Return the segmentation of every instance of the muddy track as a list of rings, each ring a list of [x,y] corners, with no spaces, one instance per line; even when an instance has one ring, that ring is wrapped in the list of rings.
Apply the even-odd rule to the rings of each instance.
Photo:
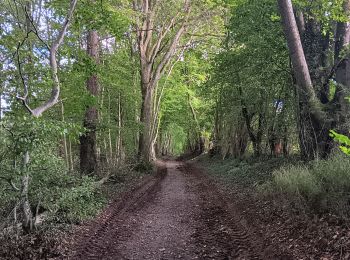
[[[112,203],[96,220],[90,223],[84,232],[77,237],[74,256],[70,259],[276,259],[263,252],[263,239],[257,235],[248,227],[244,218],[230,203],[227,199],[200,170],[190,165],[179,162],[166,162],[166,167],[161,167],[156,176],[147,180],[132,191],[128,192],[119,202]]]
[[[88,226],[75,237],[74,249],[72,252],[70,259],[102,259],[104,252],[107,252],[114,243],[118,234],[118,227],[124,219],[128,217],[128,213],[141,209],[149,199],[151,199],[160,187],[161,182],[167,174],[167,169],[163,163],[156,166],[158,167],[156,175],[147,178],[141,183],[129,191],[125,192],[121,195],[121,198],[111,203],[104,212],[94,220],[89,223]]]
[[[201,210],[197,223],[196,241],[197,245],[200,250],[199,254],[201,259],[273,259],[264,253],[262,239],[247,226],[244,217],[231,205],[229,200],[217,188],[198,168],[190,164],[185,164],[181,172],[192,175],[196,181],[195,186],[200,198]]]

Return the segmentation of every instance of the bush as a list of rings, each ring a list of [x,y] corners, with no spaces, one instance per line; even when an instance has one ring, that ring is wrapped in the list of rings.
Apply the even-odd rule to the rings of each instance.
[[[66,168],[62,159],[56,156],[51,153],[50,156],[45,155],[41,153],[33,153],[31,164],[28,171],[30,176],[29,195],[29,199],[34,214],[38,208],[38,213],[49,212],[50,220],[54,222],[67,223],[78,223],[95,215],[105,204],[106,200],[100,189],[96,184],[96,179],[88,176],[80,177],[79,173],[69,172]],[[14,206],[18,202],[20,195],[20,191],[12,191],[7,182],[0,182],[0,195],[3,199],[0,203],[0,219],[8,216]],[[11,177],[19,188],[20,186],[20,174]]]
[[[61,191],[61,195],[57,202],[58,211],[56,215],[59,221],[71,223],[79,223],[84,220],[92,217],[96,215],[98,211],[102,209],[106,202],[106,200],[99,191],[96,186],[95,182],[92,178],[86,177],[80,180],[79,179],[80,184],[71,188],[67,188]]]
[[[135,171],[143,173],[150,174],[154,172],[153,166],[152,163],[144,161],[140,161],[134,168]]]
[[[272,181],[260,187],[260,190],[275,195],[277,193],[294,208],[303,209],[311,212],[323,214],[328,213],[336,214],[343,217],[350,217],[350,158],[341,154],[336,154],[327,160],[322,160],[314,161],[306,165],[301,165],[285,167],[278,170],[274,171]]]
[[[58,154],[58,148],[63,134],[68,132],[74,136],[78,136],[79,127],[53,120],[35,119],[24,116],[14,117],[7,116],[3,122],[3,128],[0,128],[0,176],[0,218],[1,226],[10,225],[14,215],[12,211],[18,203],[20,198],[20,190],[11,189],[10,182],[14,183],[19,189],[21,186],[21,179],[24,173],[29,175],[30,179],[28,196],[32,209],[33,213],[51,212],[50,217],[56,222],[76,223],[93,216],[101,209],[105,202],[104,197],[96,185],[96,179],[85,177],[81,178],[79,174],[75,173],[69,172],[64,161]],[[29,152],[30,159],[24,171],[21,164],[24,152]],[[17,213],[21,212],[17,207]],[[20,220],[21,216],[20,214],[17,219]]]

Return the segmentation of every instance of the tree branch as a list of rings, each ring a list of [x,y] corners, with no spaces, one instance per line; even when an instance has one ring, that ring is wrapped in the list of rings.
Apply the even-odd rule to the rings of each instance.
[[[21,74],[22,82],[24,85],[25,92],[23,97],[16,97],[20,100],[22,100],[23,104],[30,113],[35,117],[39,117],[48,109],[55,105],[58,101],[60,90],[60,84],[58,76],[58,68],[56,56],[57,51],[60,46],[63,42],[65,35],[73,15],[77,2],[77,0],[71,0],[69,11],[63,26],[60,31],[56,39],[50,48],[50,59],[51,75],[53,82],[50,98],[42,105],[32,110],[27,103],[28,90],[24,81],[23,82],[23,77]]]
[[[187,0],[184,5],[186,9],[186,13],[185,18],[181,26],[177,32],[170,45],[168,50],[165,54],[160,62],[157,67],[152,80],[153,82],[157,82],[159,80],[164,69],[170,61],[179,42],[181,37],[185,31],[188,18],[191,11],[191,6],[189,6],[189,0]]]

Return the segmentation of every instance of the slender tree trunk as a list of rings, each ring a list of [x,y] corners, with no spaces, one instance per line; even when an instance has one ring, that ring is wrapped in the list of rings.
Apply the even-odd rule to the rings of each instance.
[[[69,155],[70,167],[70,171],[72,171],[73,173],[74,169],[74,165],[73,154],[72,147],[72,143],[69,137],[68,136],[69,146]]]
[[[67,144],[67,139],[65,131],[63,134],[63,143],[64,155],[66,163],[67,170],[68,169],[70,169],[69,160]],[[64,111],[64,105],[62,100],[61,102],[61,110],[62,118],[62,122],[65,122]]]
[[[2,104],[2,87],[0,87],[0,122],[2,119],[2,115],[3,111]],[[1,124],[0,127],[0,131],[2,127],[2,126]]]
[[[23,215],[23,219],[22,224],[24,231],[29,232],[32,230],[33,226],[32,218],[33,216],[29,200],[28,192],[29,194],[29,180],[30,178],[27,171],[27,166],[29,162],[29,152],[25,152],[24,157],[23,155],[22,170],[23,178],[22,176],[21,197],[21,203],[20,203],[22,210]]]
[[[50,98],[40,105],[33,109],[30,107],[28,102],[29,90],[28,82],[31,80],[29,79],[22,78],[24,91],[23,96],[17,96],[17,99],[21,101],[23,105],[32,117],[38,118],[46,111],[56,104],[57,104],[60,92],[60,83],[58,75],[57,52],[63,41],[73,15],[78,0],[71,0],[67,16],[56,38],[52,43],[49,49],[50,56],[49,58],[50,62],[51,78],[53,83],[52,85]],[[27,167],[30,159],[29,152],[28,150],[24,152],[22,167],[22,184],[21,191],[20,206],[22,209],[23,224],[22,226],[25,231],[31,231],[33,224],[32,216],[33,216],[29,201],[29,182],[30,178]],[[25,8],[26,8],[26,24],[27,34],[31,29],[32,25],[31,2],[27,1]],[[22,76],[20,62],[18,62],[18,68],[21,78]],[[32,50],[31,42],[29,43],[30,53]],[[31,61],[31,56],[30,54],[27,61]]]
[[[92,106],[87,108],[85,115],[84,123],[84,127],[88,130],[85,134],[80,137],[80,169],[83,174],[90,174],[98,170],[97,150],[96,137],[96,131],[98,120],[98,112],[96,106]],[[99,39],[97,31],[92,30],[88,32],[87,43],[87,53],[91,56],[97,64],[99,60]],[[99,93],[99,87],[97,75],[93,73],[89,78],[87,82],[87,89],[92,96],[97,97]]]
[[[110,163],[113,162],[113,149],[112,142],[111,127],[111,100],[110,93],[108,90],[108,125],[109,123],[108,132],[108,137],[109,153],[109,159]]]
[[[261,155],[261,150],[262,152],[261,146],[263,131],[263,123],[265,119],[263,113],[259,113],[258,118],[258,127],[255,135],[254,130],[252,124],[252,120],[254,116],[254,113],[249,113],[245,100],[244,100],[242,87],[239,85],[238,87],[241,105],[242,115],[245,121],[248,134],[250,139],[253,144],[254,155],[257,157]],[[239,79],[239,74],[237,74],[237,78]]]
[[[118,111],[117,109],[118,117],[118,123],[117,127],[118,131],[118,136],[116,142],[116,160],[118,164],[121,162],[122,148],[122,140],[121,131],[122,125],[121,102],[121,96],[119,91],[118,96]]]
[[[27,167],[30,159],[29,151],[28,150],[24,152],[21,173],[22,173],[21,184],[20,206],[23,214],[22,219],[22,226],[24,231],[28,233],[33,229],[33,224],[32,220],[33,214],[30,203],[29,198],[29,182],[30,178]],[[32,14],[32,2],[28,1],[25,6],[26,12],[26,32],[29,33],[32,28],[31,20],[33,19]],[[31,65],[32,61],[32,44],[29,40],[28,45],[28,54],[26,63]],[[30,77],[27,75],[25,79],[27,87],[27,89],[30,89]],[[27,101],[29,105],[29,101],[27,97]]]
[[[303,36],[305,32],[305,21],[303,12],[300,10],[299,9],[296,13],[296,20],[299,32],[300,35]]]

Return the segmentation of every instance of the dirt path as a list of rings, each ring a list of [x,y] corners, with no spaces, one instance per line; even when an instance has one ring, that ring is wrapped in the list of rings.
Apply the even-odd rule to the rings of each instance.
[[[262,253],[263,242],[245,225],[244,219],[231,208],[224,197],[201,172],[179,162],[168,161],[160,174],[144,183],[129,194],[128,199],[124,198],[123,203],[117,202],[109,206],[103,214],[92,223],[79,238],[76,247],[74,259],[273,259]]]

